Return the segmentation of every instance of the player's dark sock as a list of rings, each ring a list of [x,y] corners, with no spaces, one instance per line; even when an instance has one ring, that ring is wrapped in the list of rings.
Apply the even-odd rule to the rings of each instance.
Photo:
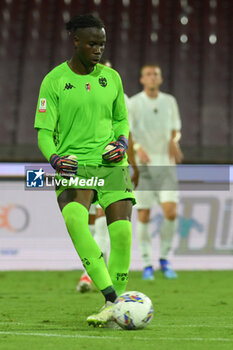
[[[110,286],[106,288],[107,289],[101,290],[101,291],[104,296],[106,300],[106,302],[109,301],[113,303],[116,300],[117,296],[116,292],[113,286]]]

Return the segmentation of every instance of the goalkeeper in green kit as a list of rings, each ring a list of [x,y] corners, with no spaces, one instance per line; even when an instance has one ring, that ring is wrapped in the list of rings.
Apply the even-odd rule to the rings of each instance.
[[[57,179],[69,179],[67,187],[63,181],[56,189],[58,203],[74,246],[87,272],[105,298],[105,304],[99,313],[89,316],[86,321],[90,324],[102,326],[112,319],[112,307],[117,296],[124,292],[126,287],[130,262],[131,242],[131,216],[132,206],[135,202],[129,175],[126,151],[128,146],[129,129],[123,89],[120,77],[116,71],[99,63],[105,47],[106,39],[104,24],[100,19],[90,14],[74,16],[65,26],[72,37],[74,45],[74,52],[72,58],[53,69],[44,79],[41,85],[35,121],[35,127],[38,131],[38,143],[40,150],[56,171]],[[111,244],[111,249],[108,267],[106,267],[101,251],[92,236],[88,228],[88,213],[91,203],[99,203],[105,211],[107,220]],[[107,185],[102,187],[92,181],[92,185],[85,185],[85,181],[97,177],[101,177]],[[84,182],[73,181],[78,178]]]

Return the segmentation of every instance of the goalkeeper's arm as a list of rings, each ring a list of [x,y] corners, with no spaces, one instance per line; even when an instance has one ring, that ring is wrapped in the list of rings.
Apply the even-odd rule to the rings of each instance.
[[[49,130],[45,129],[39,129],[38,132],[38,146],[40,150],[46,159],[50,162],[50,159],[53,154],[56,154],[56,149],[53,138],[53,132]]]
[[[45,157],[50,163],[55,170],[63,176],[67,176],[67,177],[76,175],[77,173],[77,169],[78,165],[77,160],[74,160],[74,155],[73,157],[68,155],[60,157],[60,156],[56,154],[56,148],[53,139],[53,132],[49,130],[45,129],[39,129],[38,132],[38,146],[42,153]]]

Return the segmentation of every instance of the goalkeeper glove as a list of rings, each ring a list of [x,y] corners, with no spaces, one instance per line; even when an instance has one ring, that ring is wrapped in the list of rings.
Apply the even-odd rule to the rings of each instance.
[[[61,157],[56,154],[53,154],[50,158],[50,163],[52,166],[59,174],[60,175],[64,177],[69,177],[67,178],[77,175],[78,163],[76,159],[76,156],[69,156],[71,155],[63,156]]]
[[[110,162],[119,162],[123,159],[128,147],[128,141],[126,137],[124,136],[120,136],[117,141],[110,142],[105,148],[106,152],[102,154],[102,157],[105,161]]]

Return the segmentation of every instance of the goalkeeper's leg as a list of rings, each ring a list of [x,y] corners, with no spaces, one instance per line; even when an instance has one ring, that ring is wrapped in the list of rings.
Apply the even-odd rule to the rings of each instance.
[[[110,277],[100,249],[99,248],[91,234],[88,228],[88,208],[95,192],[91,190],[78,190],[68,189],[61,193],[58,199],[59,204],[69,233],[75,248],[87,272],[97,287],[102,293],[107,301],[114,302],[117,296]]]
[[[103,254],[103,257],[105,261],[105,262],[107,266],[107,250],[109,242],[109,236],[105,213],[103,209],[102,208],[97,206],[96,210],[96,214],[94,217],[93,213],[93,209],[94,205],[91,205],[91,207],[89,213],[89,229],[96,242],[100,249]],[[92,280],[91,280],[86,271],[82,274],[82,275],[76,288],[78,292],[84,293],[90,291],[91,289]]]
[[[92,281],[90,277],[88,275],[85,269],[81,276],[76,287],[76,290],[79,292],[84,293],[89,292],[92,288]],[[93,238],[95,235],[95,224],[96,210],[96,206],[92,204],[89,210],[89,220],[88,225],[90,233],[91,232]]]
[[[111,246],[110,252],[108,269],[115,289],[118,295],[122,294],[125,290],[127,285],[129,268],[130,265],[131,249],[132,231],[130,219],[131,219],[132,202],[129,198],[124,200],[118,201],[108,206],[106,210],[106,214],[110,238]]]

